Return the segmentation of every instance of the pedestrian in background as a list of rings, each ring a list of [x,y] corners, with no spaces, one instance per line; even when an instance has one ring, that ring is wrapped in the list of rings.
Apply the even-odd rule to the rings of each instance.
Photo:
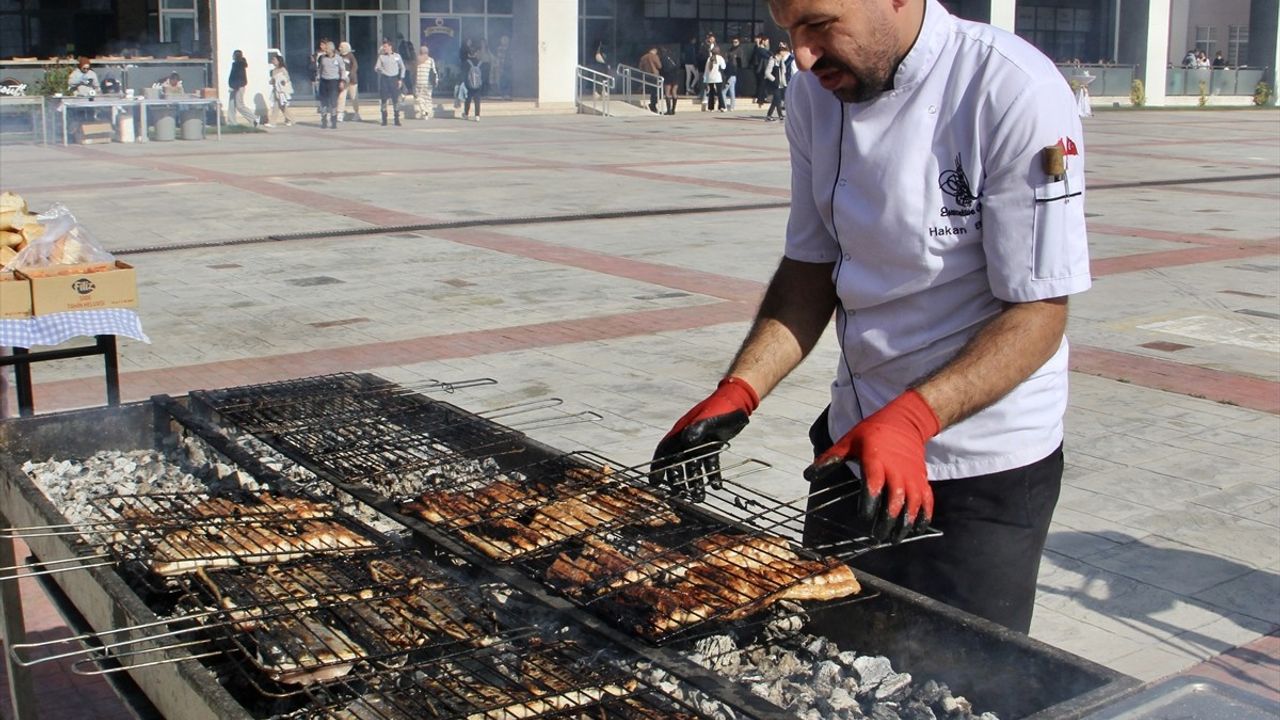
[[[723,73],[726,67],[726,63],[718,47],[713,47],[709,52],[705,66],[703,78],[707,103],[702,109],[713,111],[717,110],[717,100],[721,112],[725,112],[725,101],[723,85]]]
[[[677,94],[682,68],[676,61],[672,53],[666,49],[661,50],[664,93],[666,104],[665,115],[674,115],[677,102]]]
[[[392,106],[395,126],[400,126],[400,90],[406,74],[406,67],[400,55],[396,53],[389,39],[384,39],[375,66],[375,73],[378,79],[381,119],[382,126],[388,126],[388,102]]]
[[[662,63],[656,46],[650,48],[639,60],[637,64],[638,68],[643,72],[650,75],[661,77],[662,71]],[[659,90],[658,86],[654,86],[649,91],[649,108],[651,112],[658,113],[657,103]],[[661,84],[660,78],[657,82]]]
[[[499,96],[504,100],[510,100],[512,96],[510,65],[510,38],[506,35],[501,35],[498,46],[494,53],[493,64],[491,70],[491,87],[496,88]]]
[[[241,50],[236,49],[233,53],[231,70],[228,79],[228,85],[230,89],[229,120],[233,121],[237,113],[248,120],[251,125],[256,128],[259,124],[259,120],[245,103],[244,97],[247,84],[247,70],[248,64]]]
[[[470,119],[473,105],[474,105],[474,119],[478,122],[481,110],[481,96],[484,84],[484,70],[479,48],[474,40],[468,39],[461,52],[463,77],[462,81],[465,91],[463,119]]]
[[[398,34],[397,39],[398,43],[395,50],[400,57],[405,70],[404,85],[404,92],[412,92],[416,85],[413,71],[416,66],[417,52],[412,42],[407,40],[402,34]]]
[[[420,119],[430,119],[433,114],[433,90],[439,79],[439,76],[434,59],[430,56],[428,45],[424,44],[418,48],[418,61],[415,74],[415,85],[414,89],[415,103],[415,116]]]
[[[271,58],[270,84],[272,101],[271,108],[268,112],[267,127],[271,127],[272,110],[278,110],[283,119],[286,126],[292,126],[294,122],[288,108],[294,91],[290,76],[283,59],[279,54],[273,54]]]
[[[350,102],[355,120],[361,121],[359,113],[358,61],[353,49],[347,41],[342,41],[338,47],[338,54],[343,61],[347,79],[341,83],[337,102],[338,112],[338,122],[344,122],[346,118],[348,101]]]
[[[341,83],[348,79],[344,61],[337,53],[333,41],[325,41],[322,54],[317,58],[317,75],[319,84],[321,127],[337,128],[337,116],[340,112],[337,101]]]
[[[795,71],[794,59],[786,42],[779,42],[777,50],[766,70],[766,81],[772,85],[772,100],[766,114],[766,121],[772,121],[776,109],[779,121],[785,118],[785,97],[786,89]]]
[[[745,66],[745,53],[746,49],[742,44],[739,38],[734,37],[731,41],[730,49],[725,52],[726,65],[725,76],[725,90],[724,95],[730,111],[735,110],[738,80],[740,72]]]
[[[755,99],[758,107],[763,106],[772,94],[772,89],[764,75],[772,58],[769,38],[763,34],[756,36],[756,45],[752,54],[751,66],[756,79]]]
[[[688,42],[681,47],[681,61],[685,74],[685,94],[691,96],[698,92],[698,87],[701,75],[699,69],[699,46],[696,36],[690,38]]]

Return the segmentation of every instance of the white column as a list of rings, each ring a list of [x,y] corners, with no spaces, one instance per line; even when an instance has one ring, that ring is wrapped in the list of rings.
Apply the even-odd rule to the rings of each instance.
[[[1166,105],[1167,66],[1169,51],[1171,0],[1148,0],[1147,35],[1147,47],[1142,69],[1147,105],[1159,107]]]
[[[1007,31],[1011,33],[1015,31],[1016,10],[1017,0],[990,0],[990,24],[996,27]]]
[[[213,39],[213,85],[217,88],[218,96],[230,121],[234,109],[225,107],[230,99],[228,82],[234,50],[241,50],[248,64],[245,101],[256,113],[264,114],[269,102],[269,61],[267,55],[269,44],[269,18],[268,3],[264,0],[211,0]]]
[[[1276,50],[1271,67],[1271,87],[1272,93],[1268,104],[1272,107],[1280,106],[1280,70],[1280,23],[1277,23],[1276,42]]]
[[[572,106],[574,101],[575,71],[577,63],[578,31],[578,0],[521,0],[537,2],[537,97],[539,106],[544,107],[565,104]]]

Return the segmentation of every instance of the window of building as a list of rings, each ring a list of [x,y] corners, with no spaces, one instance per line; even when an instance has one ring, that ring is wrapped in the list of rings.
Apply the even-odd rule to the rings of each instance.
[[[1245,25],[1229,25],[1228,48],[1226,59],[1230,66],[1235,67],[1245,63],[1247,59],[1247,52],[1249,37],[1249,26]]]
[[[160,11],[160,41],[169,45],[171,53],[191,55],[197,51],[199,35],[198,10],[194,0],[162,0]]]
[[[1215,34],[1216,28],[1213,26],[1196,26],[1196,39],[1195,46],[1197,50],[1202,51],[1207,55],[1212,57],[1214,51],[1215,41]]]

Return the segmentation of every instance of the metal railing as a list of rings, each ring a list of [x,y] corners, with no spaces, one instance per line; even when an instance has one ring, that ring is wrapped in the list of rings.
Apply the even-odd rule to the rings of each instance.
[[[1197,96],[1203,93],[1206,96],[1250,96],[1254,94],[1257,84],[1262,81],[1267,72],[1266,68],[1168,68],[1166,78],[1166,94],[1172,96]]]
[[[576,72],[575,93],[575,104],[580,109],[589,108],[601,115],[608,115],[610,98],[615,82],[611,74],[578,64]]]
[[[661,75],[646,72],[636,67],[620,63],[616,66],[615,73],[621,85],[621,93],[626,103],[655,111],[657,99],[662,96],[663,86],[663,79]]]
[[[1136,76],[1137,68],[1132,65],[1065,64],[1058,64],[1058,69],[1069,82],[1078,77],[1086,75],[1096,78],[1089,84],[1089,93],[1095,97],[1118,96],[1129,97],[1133,80]]]

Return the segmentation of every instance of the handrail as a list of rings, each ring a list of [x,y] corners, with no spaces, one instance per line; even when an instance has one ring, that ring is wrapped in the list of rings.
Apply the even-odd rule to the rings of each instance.
[[[621,79],[624,98],[627,103],[645,107],[647,102],[661,96],[663,91],[663,79],[661,75],[646,72],[636,67],[619,62],[615,70],[617,76]],[[634,97],[637,84],[639,86],[641,98],[640,102],[636,102]],[[650,109],[656,112],[654,108]]]
[[[586,104],[584,96],[584,89],[590,87],[591,107],[597,110],[603,115],[608,115],[610,96],[614,86],[614,78],[610,73],[604,72],[578,64],[576,71],[575,94],[575,103],[579,108]]]

